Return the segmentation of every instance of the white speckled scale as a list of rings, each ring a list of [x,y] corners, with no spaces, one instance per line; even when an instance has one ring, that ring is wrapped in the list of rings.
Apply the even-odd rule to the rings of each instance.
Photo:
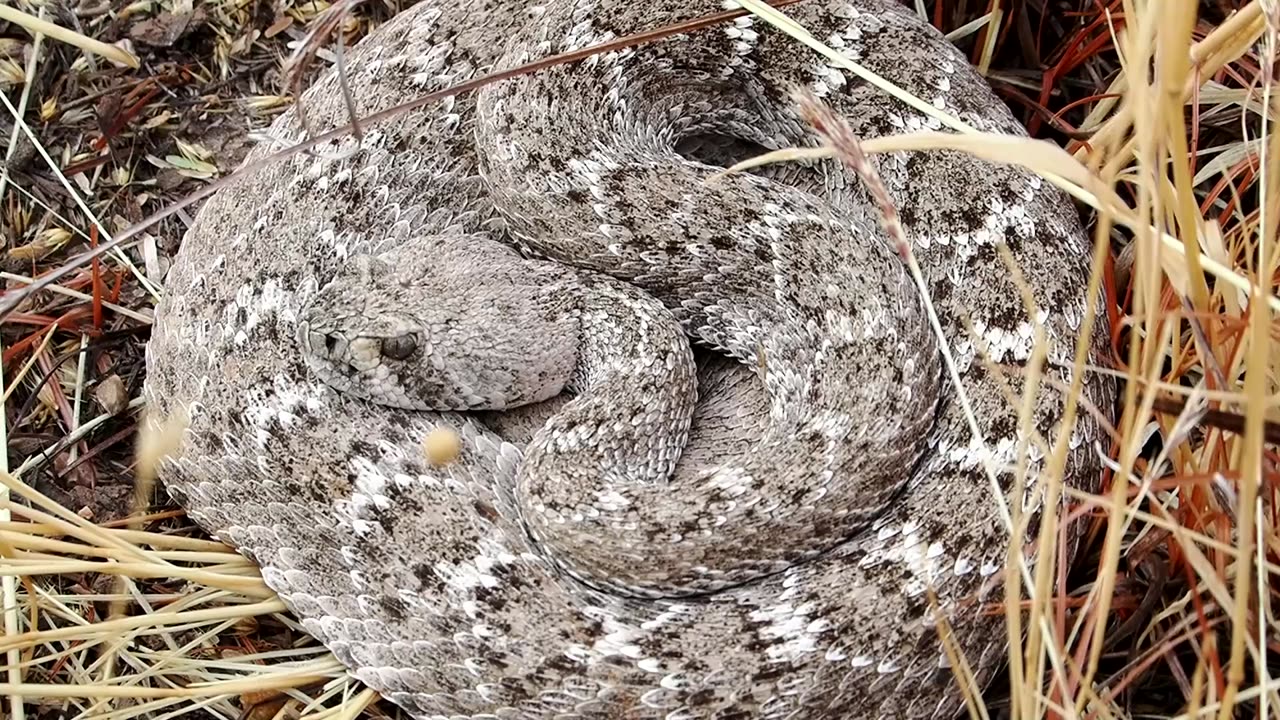
[[[1034,292],[1057,355],[1069,353],[1085,305],[1087,246],[1071,203],[1029,174],[950,152],[896,153],[874,159],[899,207],[988,444],[975,444],[942,371],[916,292],[886,244],[863,186],[835,162],[785,165],[706,183],[714,168],[764,149],[815,144],[789,101],[791,89],[807,86],[867,137],[939,127],[754,19],[738,21],[510,81],[427,107],[367,132],[276,164],[222,191],[203,207],[170,271],[148,355],[148,398],[154,419],[185,409],[191,420],[181,455],[163,467],[165,485],[199,523],[259,563],[269,585],[358,678],[419,718],[951,718],[961,706],[925,594],[932,587],[981,683],[998,671],[1007,645],[1001,621],[981,608],[1001,599],[996,583],[1007,543],[982,466],[984,451],[999,465],[1014,462],[1016,417],[1000,385],[1020,393],[1020,377],[991,378],[977,350],[1015,366],[1030,357],[1032,327],[996,248],[1007,244]],[[507,66],[721,10],[715,1],[424,0],[382,26],[348,55],[349,81],[361,114]],[[982,130],[1024,132],[982,79],[937,32],[892,0],[809,0],[788,12],[847,56]],[[1087,488],[1097,479],[1096,426],[1087,415],[1076,425],[1067,481]],[[305,95],[311,123],[334,128],[348,119],[332,73]],[[436,469],[422,456],[421,439],[440,424],[458,429],[464,443],[457,463]],[[1056,431],[1063,399],[1046,390],[1035,415],[1039,431]],[[289,112],[271,130],[284,143],[302,136]],[[1091,377],[1085,393],[1105,408],[1115,390]]]

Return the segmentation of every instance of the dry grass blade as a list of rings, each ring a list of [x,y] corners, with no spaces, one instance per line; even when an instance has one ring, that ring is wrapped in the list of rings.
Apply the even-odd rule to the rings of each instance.
[[[139,68],[139,61],[134,55],[118,47],[101,42],[65,28],[41,18],[30,15],[7,5],[0,5],[0,20],[15,23],[34,34],[39,33],[55,40],[69,44],[87,52],[93,53],[132,68]]]
[[[323,12],[295,53],[288,61],[289,69],[288,87],[291,93],[296,99],[295,105],[299,121],[309,135],[314,134],[310,125],[302,97],[304,89],[302,85],[307,65],[312,60],[326,38],[339,29],[353,7],[364,0],[340,0]],[[336,56],[338,61],[337,68],[342,92],[350,120],[351,133],[358,139],[363,137],[360,122],[350,90],[345,80],[341,37],[339,39]]]
[[[96,543],[66,535],[47,522],[9,522],[0,528],[0,574],[24,578],[18,606],[32,608],[32,616],[23,618],[24,631],[8,632],[0,641],[0,651],[15,653],[28,673],[72,666],[87,672],[101,665],[98,649],[114,646],[124,672],[101,680],[53,684],[15,680],[0,684],[0,692],[29,699],[67,698],[85,714],[93,702],[102,699],[171,700],[184,698],[203,699],[228,709],[243,693],[294,689],[327,682],[349,683],[341,665],[313,641],[285,645],[265,655],[268,666],[252,660],[253,653],[239,653],[217,663],[203,650],[211,639],[236,626],[281,621],[287,608],[262,582],[256,567],[236,553],[217,543],[137,530],[100,528],[88,538],[108,540]],[[113,573],[133,583],[154,576],[180,591],[158,596],[164,607],[147,600],[150,611],[91,621],[93,606],[120,602],[124,597],[93,589],[97,585],[88,579],[97,571]],[[41,572],[71,581],[84,577],[58,598],[41,591],[27,579]],[[145,703],[114,708],[109,714],[114,718],[140,717],[148,707]],[[11,477],[9,484],[44,505],[53,502]],[[79,557],[117,557],[123,549],[131,561],[93,564]]]

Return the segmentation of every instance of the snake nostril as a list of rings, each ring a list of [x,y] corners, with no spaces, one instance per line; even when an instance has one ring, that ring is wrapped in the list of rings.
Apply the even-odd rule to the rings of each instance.
[[[335,334],[325,334],[324,343],[327,353],[333,355],[336,351],[340,342],[340,338]]]

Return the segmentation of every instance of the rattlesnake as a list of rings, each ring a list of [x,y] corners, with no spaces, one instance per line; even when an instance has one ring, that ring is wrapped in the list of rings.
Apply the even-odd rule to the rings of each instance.
[[[169,273],[149,347],[147,397],[152,421],[181,412],[189,421],[181,451],[163,464],[162,481],[195,520],[260,564],[266,582],[355,676],[417,717],[761,717],[950,717],[961,703],[927,593],[932,589],[980,686],[998,671],[1007,641],[995,604],[1008,540],[964,413],[948,383],[919,293],[885,238],[863,184],[834,161],[774,165],[747,175],[708,176],[753,152],[818,142],[795,112],[791,90],[807,86],[865,138],[940,126],[748,16],[713,27],[495,84],[268,166],[219,192],[200,210]],[[1035,296],[1055,359],[1069,358],[1085,310],[1088,248],[1072,204],[1031,174],[952,152],[915,152],[873,159],[898,207],[995,466],[1015,462],[1017,373],[991,374],[980,353],[1013,365],[1028,359],[1034,330],[996,246],[1006,243]],[[347,81],[360,114],[504,67],[722,10],[711,0],[630,3],[589,0],[426,0],[395,16],[346,54]],[[938,32],[893,0],[808,0],[790,13],[818,37],[903,88],[983,131],[1024,132],[982,79]],[[1098,471],[1098,426],[1085,415],[1073,432],[1067,481],[1090,488]],[[303,96],[312,128],[344,124],[347,109],[332,71]],[[445,426],[462,439],[458,459],[440,468],[423,456],[423,437]],[[1034,429],[1054,433],[1063,399],[1044,391]],[[269,130],[282,144],[303,139],[292,111]],[[1084,392],[1105,408],[1113,388],[1092,377]],[[1037,485],[1016,501],[1038,513]]]

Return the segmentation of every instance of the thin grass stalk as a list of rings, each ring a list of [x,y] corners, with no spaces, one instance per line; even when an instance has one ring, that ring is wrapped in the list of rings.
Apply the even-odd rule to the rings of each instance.
[[[29,59],[25,73],[23,86],[18,105],[19,114],[25,115],[29,101],[39,60],[42,54],[43,43],[46,36],[42,31],[35,30]],[[18,128],[15,124],[11,131],[4,159],[6,171],[0,174],[0,203],[3,201],[9,178],[7,167],[11,162],[18,145]],[[46,9],[41,8],[36,19],[43,22]]]
[[[147,615],[122,617],[81,627],[69,627],[29,631],[0,639],[0,649],[21,648],[31,643],[105,635],[147,627],[159,627],[196,624],[229,619],[238,619],[287,612],[287,608],[281,600],[275,598],[248,605],[240,605],[174,612],[165,610]]]
[[[1157,34],[1156,58],[1159,68],[1156,79],[1161,91],[1160,107],[1167,126],[1159,137],[1166,139],[1167,158],[1162,158],[1161,167],[1167,161],[1173,171],[1179,234],[1186,246],[1185,256],[1188,267],[1190,298],[1193,307],[1199,312],[1207,312],[1209,308],[1209,293],[1200,261],[1201,250],[1199,242],[1200,215],[1194,199],[1190,168],[1185,159],[1190,157],[1187,145],[1182,92],[1186,79],[1191,75],[1190,58],[1185,49],[1192,44],[1192,35],[1197,19],[1197,0],[1160,0],[1168,5],[1158,10],[1149,7],[1148,11],[1163,20]]]
[[[1265,30],[1265,24],[1260,3],[1255,0],[1229,17],[1203,40],[1192,45],[1190,51],[1190,65],[1199,71],[1194,75],[1189,75],[1179,100],[1184,104],[1204,79],[1213,76],[1227,64],[1237,58],[1256,42]],[[1131,155],[1137,137],[1121,139],[1132,125],[1132,106],[1120,102],[1116,113],[1099,127],[1090,140],[1091,144],[1119,145],[1120,151],[1112,156],[1115,162],[1125,163]],[[1085,146],[1081,145],[1076,152],[1083,152]],[[1130,78],[1127,71],[1125,77]]]
[[[111,684],[71,685],[32,683],[17,685],[6,683],[0,684],[0,694],[20,693],[25,696],[48,698],[81,698],[101,696],[116,698],[150,699],[163,698],[194,698],[237,695],[244,692],[303,687],[328,680],[332,674],[344,672],[344,668],[335,660],[332,664],[337,667],[309,667],[264,673],[252,678],[191,684],[185,687],[159,688],[128,686]]]
[[[15,636],[21,632],[21,617],[17,591],[19,580],[18,576],[6,575],[0,578],[0,599],[3,603],[3,625],[6,636]],[[10,685],[21,686],[24,682],[21,650],[17,647],[13,647],[6,651],[6,666],[5,673]],[[0,475],[8,475],[8,436],[7,413],[0,413],[0,446],[7,449],[0,452]],[[25,720],[24,697],[19,693],[15,692],[8,694],[10,713],[14,720]],[[8,523],[12,519],[8,487],[0,484],[0,522]],[[0,363],[0,387],[4,386],[3,363]],[[0,548],[0,560],[8,552],[8,548]],[[5,348],[0,340],[0,354]]]
[[[1018,539],[1026,536],[1028,518],[1024,516],[1021,501],[1013,503],[1011,510],[1014,531],[1007,547],[1005,569],[1005,613],[1009,643],[1010,707],[1021,708],[1023,717],[1035,717],[1032,706],[1038,693],[1023,692],[1030,679],[1024,666],[1024,659],[1037,666],[1036,679],[1042,677],[1042,670],[1039,666],[1039,634],[1024,632],[1020,603],[1022,592],[1021,576],[1017,571],[1017,558],[1012,557],[1023,550]],[[1015,455],[1018,459],[1012,496],[1019,499],[1024,497],[1027,480],[1028,444],[1034,429],[1031,424],[1034,413],[1035,389],[1038,385],[1047,349],[1043,325],[1037,321],[1036,302],[1023,281],[1016,283],[1023,296],[1024,310],[1034,323],[1033,356],[1029,359],[1026,386],[1019,412],[1018,449]],[[1001,245],[1000,251],[1006,265],[1017,279],[1017,266],[1007,247]],[[1029,626],[1037,626],[1037,604],[1033,602]]]
[[[80,195],[78,190],[63,173],[60,163],[55,162],[32,130],[5,94],[0,93],[0,101],[8,111],[14,124],[22,131],[65,191],[88,221],[96,227],[101,236],[109,240],[111,236],[106,227]],[[119,247],[108,242],[105,246],[121,264],[128,268],[142,287],[157,301],[160,296],[159,290]],[[0,5],[0,11],[6,6]]]
[[[1269,370],[1271,313],[1267,303],[1259,301],[1259,293],[1269,293],[1275,269],[1274,259],[1269,252],[1280,219],[1269,206],[1273,198],[1280,197],[1280,135],[1270,131],[1265,115],[1262,119],[1262,155],[1259,161],[1263,196],[1260,205],[1260,231],[1257,237],[1257,291],[1250,299],[1248,344],[1244,380],[1245,410],[1245,433],[1240,451],[1241,475],[1236,513],[1237,553],[1234,572],[1235,590],[1231,607],[1232,627],[1227,685],[1218,715],[1219,720],[1229,720],[1234,710],[1240,686],[1245,676],[1245,651],[1249,622],[1255,514],[1254,507],[1263,478],[1263,445]],[[1271,74],[1276,58],[1277,29],[1268,17],[1262,88],[1264,106],[1271,107],[1274,101],[1272,90],[1275,78]]]
[[[1125,478],[1130,476],[1140,448],[1136,440],[1141,426],[1150,415],[1151,392],[1138,400],[1136,383],[1128,383],[1125,390],[1120,472],[1111,489],[1106,529],[1098,579],[1090,596],[1096,617],[1089,639],[1082,686],[1090,686],[1098,671],[1107,623],[1117,575],[1127,506]],[[1145,328],[1149,333],[1159,327],[1159,343],[1139,332],[1131,332],[1128,363],[1129,367],[1150,377],[1158,376],[1159,358],[1171,334],[1169,326],[1159,321],[1159,280],[1162,276],[1158,242],[1154,236],[1159,234],[1159,195],[1151,191],[1155,182],[1138,183],[1137,224],[1134,242],[1138,244],[1133,275],[1140,287],[1134,295],[1136,314],[1144,319],[1134,329]],[[1149,78],[1148,65],[1152,56],[1156,13],[1138,13],[1131,0],[1126,0],[1124,8],[1128,21],[1123,38],[1117,38],[1116,48],[1124,58],[1130,90],[1121,107],[1130,109],[1144,181],[1158,177],[1159,167],[1155,161],[1154,128],[1149,97],[1153,91]],[[1087,696],[1082,694],[1076,699],[1075,710],[1081,712]]]
[[[8,5],[0,5],[0,20],[13,23],[36,35],[42,34],[60,42],[69,44],[89,53],[93,53],[135,69],[140,66],[138,59],[126,51],[114,45],[110,45],[67,29],[39,17],[32,16]]]
[[[6,635],[11,636],[21,632],[21,610],[19,605],[17,589],[20,579],[13,576],[0,577],[0,611],[3,616],[2,624]],[[17,647],[5,652],[6,662],[5,674],[9,683],[21,685],[24,681],[21,652]],[[0,413],[0,461],[0,474],[7,475],[9,471],[7,413]],[[14,720],[25,720],[25,705],[23,696],[13,693],[9,698],[10,714]],[[0,487],[0,523],[7,523],[13,518],[9,508],[10,492],[8,487]],[[33,70],[45,34],[37,29],[34,40],[32,62],[29,71]],[[11,8],[0,8],[0,18],[16,13],[30,19],[30,17]],[[6,158],[10,156],[15,145],[17,129],[15,125],[14,136],[10,140]],[[3,366],[0,362],[0,388],[6,387]],[[21,102],[25,105],[27,90],[32,83],[26,82]],[[4,546],[0,551],[0,559],[12,549]],[[52,339],[51,331],[44,339],[45,346]],[[4,350],[4,342],[0,339],[0,355]],[[31,367],[29,362],[23,369],[23,374]],[[4,195],[0,189],[0,199]],[[6,390],[5,401],[9,397]],[[30,361],[36,360],[34,354]]]

